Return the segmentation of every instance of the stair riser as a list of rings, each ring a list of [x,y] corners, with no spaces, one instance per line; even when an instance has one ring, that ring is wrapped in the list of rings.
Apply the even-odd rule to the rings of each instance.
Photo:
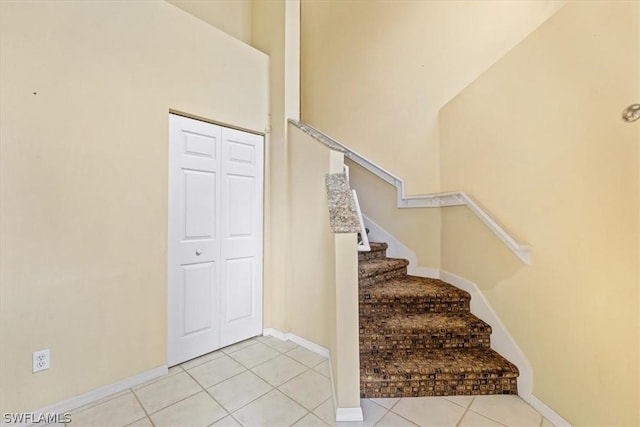
[[[359,262],[362,262],[374,259],[381,259],[386,257],[386,250],[374,250],[376,251],[364,252],[359,252],[358,254],[358,258]]]
[[[508,394],[517,395],[517,378],[467,378],[447,379],[431,378],[406,380],[376,381],[361,381],[361,398],[386,398],[432,396],[480,395],[489,395]]]
[[[379,316],[391,313],[404,313],[408,314],[431,313],[458,313],[470,311],[469,300],[455,301],[441,301],[433,300],[425,301],[423,300],[413,301],[409,299],[382,302],[378,301],[373,301],[361,295],[360,297],[359,312],[362,319],[374,319]]]
[[[372,276],[366,277],[359,275],[359,287],[365,287],[386,282],[387,282],[393,279],[402,277],[407,275],[407,267],[401,268],[383,272]]]
[[[424,336],[417,335],[413,336],[393,337],[379,337],[361,336],[360,343],[360,352],[370,354],[414,354],[423,349],[450,348],[490,348],[490,334],[472,335],[460,336],[434,335]]]

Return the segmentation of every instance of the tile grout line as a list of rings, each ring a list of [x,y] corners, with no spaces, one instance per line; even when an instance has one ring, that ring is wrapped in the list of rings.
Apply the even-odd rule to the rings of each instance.
[[[300,421],[308,415],[312,413],[311,412],[307,410],[307,411],[304,415],[297,419],[293,422],[288,425],[291,427],[295,424]],[[304,409],[306,409],[305,407]]]
[[[456,424],[456,427],[459,427],[462,421],[470,410],[470,408],[475,400],[476,396],[473,396],[472,400],[471,401],[465,409],[465,410],[463,414]],[[449,402],[454,403],[456,402],[452,402],[447,400]]]
[[[147,418],[153,427],[155,427],[155,423],[154,423],[146,409],[138,397],[135,393],[133,389],[134,388],[131,388],[129,389],[138,403],[140,407],[141,407]],[[135,422],[139,421],[138,419],[137,421],[133,421]]]
[[[185,372],[188,376],[192,378],[201,389],[201,390],[191,394],[168,405],[162,408],[161,408],[154,412],[152,414],[156,414],[160,412],[186,400],[198,394],[203,392],[216,402],[229,416],[230,413],[220,403],[216,401],[199,382],[187,371]],[[143,410],[147,411],[143,406]],[[149,417],[150,421],[151,419],[150,413]]]
[[[253,368],[248,366],[241,361],[228,354],[225,353],[226,356],[229,357],[241,365],[245,368],[249,370]],[[256,367],[262,365],[262,364],[274,359],[279,356],[283,354],[284,353],[280,353],[261,362],[257,365],[253,366]],[[248,346],[239,350],[238,351],[238,352],[243,350],[247,348],[252,346]],[[275,351],[277,351],[277,350],[270,347],[268,347]]]
[[[229,356],[232,354],[240,351],[253,346],[262,342],[256,340],[255,342],[248,344],[238,349],[232,351],[226,352],[228,351],[224,349],[226,348],[221,348],[215,351],[220,351],[226,355]],[[235,345],[234,343],[233,345],[227,347],[229,347]]]
[[[390,409],[380,406],[382,405],[377,405],[385,409],[385,411],[383,415],[374,423],[374,427],[377,426],[388,413],[391,412]],[[374,403],[375,405],[375,402],[371,402]],[[364,413],[363,414],[364,416]]]
[[[417,426],[417,424],[413,422],[413,421],[398,413],[394,411],[393,412],[393,408],[404,398],[399,398],[393,405],[392,404],[390,409],[389,407],[389,412],[390,412],[399,417],[403,419],[412,424]]]
[[[256,376],[266,383],[271,389],[265,393],[256,397],[235,410],[231,411],[228,410],[209,393],[208,389],[203,390],[214,399],[218,403],[219,403],[228,414],[230,416],[237,422],[242,425],[233,415],[235,413],[239,411],[262,397],[270,393],[275,390],[281,391],[274,386],[258,375],[251,370],[252,369],[245,368],[245,370],[225,380],[219,382],[213,385],[209,388],[211,388],[224,382],[228,380],[238,376],[245,372],[248,372]],[[203,386],[199,383],[198,383],[201,387]]]
[[[288,394],[284,391],[280,389],[280,387],[301,376],[306,373],[311,371],[318,374],[322,376],[321,373],[315,372],[312,368],[308,368],[299,374],[286,381],[275,388],[287,397],[306,410],[310,413],[312,413],[329,399],[333,399],[333,390],[330,390],[330,396],[312,409],[307,409],[307,407],[293,397]],[[321,419],[323,422],[325,421]]]

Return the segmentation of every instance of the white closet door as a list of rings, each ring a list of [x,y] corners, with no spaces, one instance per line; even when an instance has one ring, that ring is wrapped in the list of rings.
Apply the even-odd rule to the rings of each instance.
[[[222,282],[221,297],[223,304],[221,312],[221,345],[225,346],[259,334],[262,330],[262,283],[263,189],[263,138],[257,135],[230,129],[222,128],[222,163],[221,220],[223,225],[221,238],[222,272]]]
[[[262,159],[263,154],[262,137],[170,114],[168,241],[168,330],[167,358],[169,367],[260,333],[262,328],[262,206],[263,202]]]

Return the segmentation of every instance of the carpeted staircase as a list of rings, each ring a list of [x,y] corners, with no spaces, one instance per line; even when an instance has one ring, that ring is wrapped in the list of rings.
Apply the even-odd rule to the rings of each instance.
[[[518,368],[490,348],[491,327],[470,313],[470,294],[440,280],[407,275],[408,260],[386,258],[387,243],[371,243],[371,252],[359,252],[360,367],[361,397],[371,398],[495,394],[517,394]]]

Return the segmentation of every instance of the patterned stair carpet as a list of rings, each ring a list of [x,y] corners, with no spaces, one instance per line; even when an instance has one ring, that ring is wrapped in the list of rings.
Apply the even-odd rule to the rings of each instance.
[[[406,275],[408,260],[386,258],[387,243],[371,243],[372,251],[359,254],[360,366],[361,398],[386,398],[428,396],[506,394],[517,394],[518,368],[490,348],[491,326],[469,313],[470,294],[442,281]]]

